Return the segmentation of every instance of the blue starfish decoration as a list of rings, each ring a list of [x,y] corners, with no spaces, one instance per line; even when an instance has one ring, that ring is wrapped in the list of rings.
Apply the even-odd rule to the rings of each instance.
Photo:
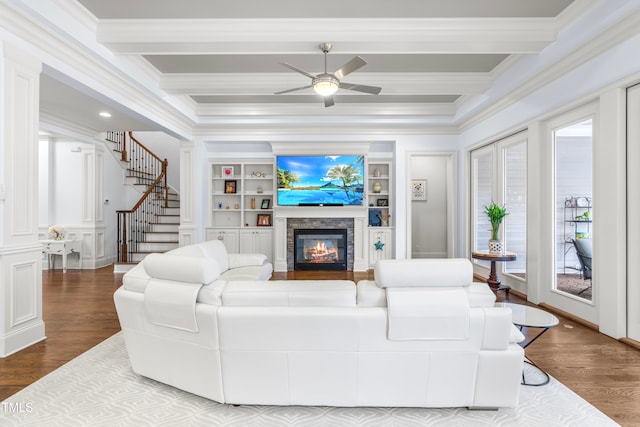
[[[374,245],[376,249],[380,251],[383,250],[384,245],[385,244],[378,240]]]

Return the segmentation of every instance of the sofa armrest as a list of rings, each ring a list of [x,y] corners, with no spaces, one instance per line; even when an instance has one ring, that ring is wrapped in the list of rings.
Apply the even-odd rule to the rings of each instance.
[[[248,266],[258,266],[262,265],[267,262],[267,256],[263,254],[243,254],[236,253],[232,254],[228,254],[229,264],[229,269],[230,269]]]
[[[521,342],[525,338],[519,330],[512,324],[512,314],[510,308],[498,307],[483,307],[479,309],[484,310],[485,317],[483,338],[481,348],[484,350],[506,350],[510,344]]]

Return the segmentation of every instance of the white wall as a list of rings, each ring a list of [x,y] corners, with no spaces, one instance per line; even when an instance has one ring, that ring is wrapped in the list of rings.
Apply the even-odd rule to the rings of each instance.
[[[180,142],[176,139],[162,132],[134,132],[134,137],[161,159],[167,159],[168,163],[168,168],[167,177],[169,186],[178,191],[180,187]]]
[[[79,142],[56,141],[55,139],[40,140],[39,147],[40,193],[39,216],[40,227],[48,227],[52,225],[77,226],[82,222],[82,161],[81,150],[86,144]]]
[[[83,188],[84,172],[82,152],[95,149],[94,142],[64,141],[48,138],[39,141],[39,220],[40,238],[48,238],[47,231],[51,225],[63,225],[71,238],[86,238],[86,233],[93,234],[95,228],[104,226],[104,248],[87,247],[83,259],[83,268],[97,267],[115,262],[117,250],[117,223],[116,210],[130,209],[140,197],[140,193],[129,186],[123,185],[123,169],[115,157],[107,153],[102,156],[104,177],[97,177],[99,182],[103,182],[103,200],[96,201],[104,209],[102,222],[87,222],[87,218],[83,217]],[[74,268],[78,266],[76,258],[71,258],[69,267]],[[86,259],[88,257],[98,256],[104,249],[104,258],[101,254],[98,260]],[[91,246],[99,243],[90,238]]]

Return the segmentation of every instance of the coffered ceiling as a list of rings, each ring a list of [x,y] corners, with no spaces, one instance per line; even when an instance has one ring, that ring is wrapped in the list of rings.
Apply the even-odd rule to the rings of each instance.
[[[136,58],[143,70],[153,76],[168,101],[174,100],[192,109],[196,122],[214,117],[253,116],[315,116],[320,115],[453,117],[462,104],[485,93],[500,74],[522,55],[536,55],[555,40],[567,10],[575,0],[326,0],[313,2],[304,0],[220,0],[70,0],[91,19],[97,42],[117,56]],[[311,84],[310,78],[279,64],[285,62],[315,75],[323,72],[323,55],[319,47],[321,42],[331,42],[333,47],[327,58],[327,69],[331,73],[359,54],[368,64],[343,78],[344,82],[382,87],[381,94],[374,95],[341,89],[335,95],[336,105],[326,108],[321,97],[309,89],[278,95],[273,93]]]

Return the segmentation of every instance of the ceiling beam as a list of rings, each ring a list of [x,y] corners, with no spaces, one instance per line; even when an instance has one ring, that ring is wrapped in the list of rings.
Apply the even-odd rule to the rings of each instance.
[[[537,53],[556,39],[557,25],[555,18],[379,18],[375,19],[161,19],[101,20],[98,25],[98,41],[115,53],[126,54],[300,54],[317,53],[318,43],[326,41],[334,44],[333,52],[354,54],[463,53]]]
[[[164,74],[160,79],[159,83],[161,89],[169,94],[200,95],[257,95],[272,94],[277,91],[310,83],[310,79],[291,73],[219,73],[199,74],[181,73],[179,74]],[[348,82],[383,87],[383,95],[466,95],[482,93],[490,87],[491,79],[489,73],[359,73],[344,79]]]
[[[383,105],[369,104],[342,104],[338,103],[330,109],[325,108],[321,101],[314,104],[278,104],[274,103],[266,104],[199,104],[195,109],[195,113],[199,116],[201,121],[206,122],[206,117],[233,117],[284,116],[288,117],[295,116],[326,116],[339,114],[341,116],[356,116],[363,117],[367,116],[386,117],[398,116],[407,117],[420,117],[423,122],[425,117],[437,117],[451,121],[456,111],[455,105],[451,103],[422,103],[416,104],[396,103],[387,103]]]

